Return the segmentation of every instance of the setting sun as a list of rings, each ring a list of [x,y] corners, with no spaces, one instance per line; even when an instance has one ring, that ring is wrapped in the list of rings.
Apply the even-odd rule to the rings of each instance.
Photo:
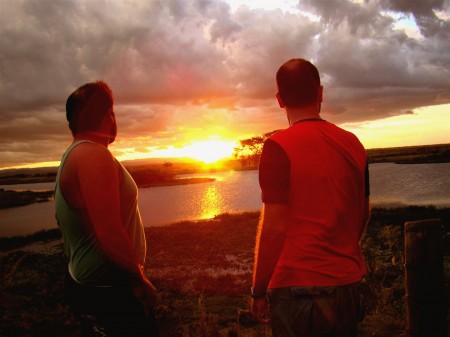
[[[220,136],[212,136],[205,138],[191,141],[182,145],[177,146],[173,145],[161,148],[149,147],[142,147],[138,148],[134,147],[129,147],[125,148],[117,144],[117,148],[112,147],[114,152],[116,152],[116,158],[121,161],[150,158],[182,158],[195,160],[207,164],[212,164],[223,159],[230,158],[233,154],[234,149],[239,144],[235,141],[222,139]]]
[[[180,152],[185,156],[205,163],[210,164],[225,158],[231,157],[233,151],[236,146],[236,143],[231,141],[215,140],[207,140],[205,141],[201,141],[195,142],[180,149]]]

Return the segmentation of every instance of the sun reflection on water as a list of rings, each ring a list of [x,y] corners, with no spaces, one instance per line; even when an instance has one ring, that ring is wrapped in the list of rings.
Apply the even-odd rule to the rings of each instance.
[[[224,211],[220,207],[223,203],[222,197],[215,186],[210,186],[205,192],[201,200],[201,219],[211,219]]]

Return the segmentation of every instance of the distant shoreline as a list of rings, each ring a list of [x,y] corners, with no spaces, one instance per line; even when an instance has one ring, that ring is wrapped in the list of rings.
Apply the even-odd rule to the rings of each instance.
[[[194,164],[182,163],[167,163],[163,165],[151,164],[142,164],[136,165],[128,164],[127,168],[134,178],[139,188],[144,188],[179,185],[205,183],[214,181],[214,178],[207,177],[176,178],[184,174],[199,174],[203,173],[206,175],[212,172],[236,170],[257,170],[258,168],[254,166],[240,167],[235,167],[231,165],[220,168],[210,167],[211,172],[206,168]],[[367,150],[369,164],[381,163],[414,164],[450,163],[450,144],[441,144],[437,145],[431,145],[389,148],[371,149]],[[29,169],[22,171],[3,173],[0,170],[0,185],[7,185],[41,183],[50,183],[55,181],[57,168],[40,169]],[[31,191],[6,191],[0,188],[0,209],[23,206],[37,202],[44,202],[49,200],[52,196],[52,191],[37,192]]]
[[[0,188],[0,209],[4,209],[25,206],[30,204],[51,201],[49,200],[53,197],[54,191],[23,191],[5,190]],[[139,184],[137,188],[144,188],[168,186],[195,184],[211,182],[217,180],[214,178],[184,178],[144,184]],[[47,182],[55,182],[53,180]]]
[[[401,147],[367,149],[368,160],[370,164],[391,162],[398,164],[420,164],[443,163],[450,163],[450,144],[439,144],[435,145],[413,146]],[[133,174],[138,171],[152,171],[159,170],[160,176],[156,177],[159,181],[148,181],[149,177],[145,177],[144,181],[138,183],[138,187],[171,186],[171,185],[195,183],[198,182],[184,182],[183,179],[177,179],[176,176],[187,173],[205,173],[221,171],[238,170],[252,170],[259,169],[255,166],[241,167],[236,167],[230,166],[219,169],[212,167],[211,171],[187,164],[180,163],[170,164],[170,169],[161,170],[161,165],[153,164],[141,164],[134,166],[131,162],[127,165],[127,169]],[[18,169],[16,174],[14,170],[0,171],[0,185],[8,185],[38,183],[55,182],[57,166],[52,168]],[[138,170],[134,169],[138,166]]]
[[[53,196],[54,191],[41,191],[37,192],[33,191],[20,191],[8,190],[0,189],[0,209],[4,209],[17,207],[24,206],[35,203],[48,202]]]
[[[398,164],[421,164],[444,163],[450,163],[450,144],[439,144],[437,145],[411,146],[405,147],[382,148],[372,149],[368,149],[367,152],[369,164],[376,163],[383,163],[390,162]]]

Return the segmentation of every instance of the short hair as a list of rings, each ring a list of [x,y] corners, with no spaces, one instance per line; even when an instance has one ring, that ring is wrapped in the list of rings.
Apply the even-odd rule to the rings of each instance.
[[[73,92],[68,98],[66,102],[66,117],[69,123],[69,127],[73,135],[74,135],[81,131],[94,131],[100,124],[104,117],[109,111],[112,108],[114,101],[112,92],[109,86],[103,81],[95,81],[97,82],[86,83]]]
[[[299,59],[290,59],[281,66],[277,72],[276,76],[276,80],[278,88],[278,92],[286,107],[295,108],[301,108],[312,105],[316,102],[319,86],[320,88],[320,77],[317,68],[310,62],[306,60],[298,58]]]

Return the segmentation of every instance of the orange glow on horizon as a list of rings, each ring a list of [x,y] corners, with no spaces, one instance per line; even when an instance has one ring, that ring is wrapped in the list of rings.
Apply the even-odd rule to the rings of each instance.
[[[57,167],[60,165],[60,161],[50,161],[48,162],[41,162],[31,163],[19,165],[12,166],[0,167],[0,171],[2,170],[19,169],[23,169],[42,168],[46,168]]]
[[[198,160],[208,165],[233,156],[233,151],[239,144],[239,139],[247,139],[252,135],[240,135],[237,128],[229,127],[220,124],[213,128],[205,127],[201,129],[179,128],[177,132],[177,138],[160,138],[153,136],[141,136],[125,138],[120,138],[110,148],[112,152],[119,161],[124,161],[142,159],[154,159],[169,160],[173,158]],[[438,144],[450,144],[450,134],[447,129],[450,124],[450,103],[414,109],[412,113],[394,116],[367,121],[342,123],[340,126],[354,133],[361,141],[367,149]],[[12,164],[0,163],[0,170],[30,168],[55,167],[59,166],[59,161],[48,161],[43,162],[29,163],[20,160],[16,165]],[[63,150],[61,152],[47,159],[60,158]],[[273,125],[267,127],[266,131],[272,131]]]
[[[234,150],[237,145],[237,141],[224,140],[215,137],[211,137],[204,140],[193,141],[183,146],[178,146],[170,145],[163,149],[152,149],[148,147],[148,152],[139,152],[132,148],[117,148],[117,152],[123,152],[116,156],[118,160],[122,161],[138,159],[155,158],[185,158],[199,161],[205,164],[212,164],[224,159],[231,158]]]
[[[191,158],[202,162],[206,164],[210,164],[218,161],[224,159],[231,157],[236,146],[235,142],[219,140],[213,140],[199,141],[186,146],[180,149],[180,151],[183,155],[185,157]]]

